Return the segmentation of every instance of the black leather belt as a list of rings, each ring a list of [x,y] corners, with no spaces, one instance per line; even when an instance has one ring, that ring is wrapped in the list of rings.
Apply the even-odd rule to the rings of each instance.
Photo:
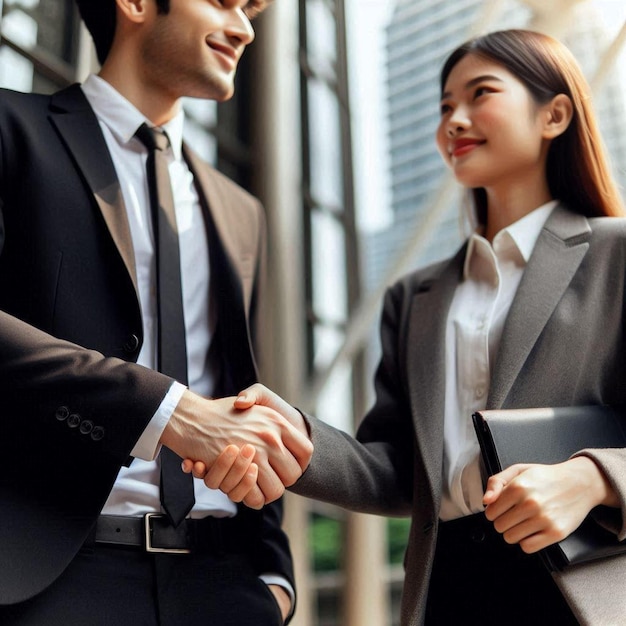
[[[186,519],[177,527],[173,527],[166,516],[158,513],[150,513],[139,517],[101,515],[97,521],[94,538],[95,544],[104,544],[141,549],[153,553],[187,554],[191,552],[208,551],[217,554],[246,551],[248,543],[246,533],[240,530],[236,518],[219,518],[209,517],[202,519]]]

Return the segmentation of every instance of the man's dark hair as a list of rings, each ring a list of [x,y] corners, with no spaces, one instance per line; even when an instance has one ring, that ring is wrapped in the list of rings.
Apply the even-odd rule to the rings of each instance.
[[[114,38],[116,23],[116,5],[115,0],[75,0],[81,16],[93,39],[96,49],[98,60],[102,65],[108,55]],[[169,0],[155,0],[159,13],[168,13],[170,6]]]

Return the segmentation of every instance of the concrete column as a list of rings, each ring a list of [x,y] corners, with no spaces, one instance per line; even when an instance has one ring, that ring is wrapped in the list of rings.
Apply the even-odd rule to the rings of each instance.
[[[296,406],[300,405],[305,373],[305,353],[304,338],[305,320],[303,268],[300,119],[298,47],[298,14],[291,2],[274,2],[254,24],[257,31],[257,39],[249,52],[253,66],[254,86],[252,96],[254,139],[253,147],[255,161],[254,182],[255,192],[262,200],[267,211],[269,246],[268,263],[269,267],[266,299],[269,303],[260,335],[262,381]],[[314,626],[314,611],[310,580],[307,500],[288,493],[285,498],[285,529],[290,539],[295,565],[298,590],[298,607],[292,626]]]
[[[387,556],[386,549],[387,543],[385,518],[352,513],[346,519],[344,617],[340,623],[345,626],[388,626],[391,622],[390,595],[386,581]]]

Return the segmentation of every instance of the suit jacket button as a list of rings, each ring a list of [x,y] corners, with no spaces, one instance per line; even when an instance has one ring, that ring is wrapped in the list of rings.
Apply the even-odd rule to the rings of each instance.
[[[99,426],[95,426],[91,432],[91,439],[94,441],[98,441],[104,438],[105,431],[103,427]]]
[[[55,416],[58,421],[63,421],[67,419],[70,414],[69,408],[65,406],[59,406],[55,412]]]
[[[124,345],[123,348],[125,352],[130,354],[135,352],[139,346],[140,342],[138,336],[133,333],[127,340]]]
[[[79,414],[73,414],[69,415],[67,419],[67,425],[71,428],[73,429],[78,427],[81,423],[81,418]]]
[[[83,420],[80,425],[79,430],[81,434],[88,434],[92,432],[94,428],[94,423],[90,420]]]

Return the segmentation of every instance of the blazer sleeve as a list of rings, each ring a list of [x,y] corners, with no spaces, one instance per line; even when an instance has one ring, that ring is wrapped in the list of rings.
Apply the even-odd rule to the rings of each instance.
[[[402,327],[401,312],[404,298],[402,285],[397,285],[386,293],[381,324],[382,355],[375,377],[376,400],[374,405],[362,421],[355,438],[311,416],[306,417],[314,446],[314,453],[310,464],[301,478],[290,490],[296,493],[335,504],[355,511],[385,515],[409,515],[411,507],[414,451],[414,435],[405,386],[406,372],[402,362],[400,346],[406,342],[406,330]]]
[[[53,337],[6,313],[0,311],[0,395],[6,411],[0,421],[0,428],[9,429],[19,435],[23,430],[22,444],[32,443],[44,431],[50,438],[43,447],[49,449],[47,457],[54,455],[53,442],[63,448],[83,445],[83,441],[90,440],[98,451],[121,465],[157,409],[173,381],[168,377],[138,365],[114,358],[106,358],[99,353]],[[77,439],[67,433],[74,430],[87,436]]]
[[[608,449],[585,449],[573,456],[586,456],[592,459],[601,469],[616,493],[620,502],[620,508],[598,507],[593,511],[594,519],[613,532],[617,534],[620,541],[626,540],[626,448],[610,448]],[[615,267],[623,268],[626,255],[626,237],[622,235],[617,238],[620,244],[620,255],[614,263]],[[626,273],[622,271],[622,311],[626,311]],[[612,226],[618,223],[612,219],[607,222],[605,221],[599,222]],[[623,223],[621,228],[615,228],[615,233],[624,233]],[[622,316],[620,324],[623,329],[626,323]],[[623,354],[626,349],[624,342],[621,347]],[[624,385],[623,380],[618,379],[618,385]],[[606,375],[610,376],[614,373],[607,370]],[[608,250],[610,246],[603,246],[604,250]],[[602,316],[598,316],[598,320],[602,320]],[[613,229],[608,230],[611,234]]]
[[[594,519],[607,528],[618,535],[618,539],[622,541],[626,539],[626,484],[624,478],[626,474],[626,449],[588,449],[580,452],[574,456],[586,456],[594,460],[604,473],[617,495],[621,504],[619,509],[607,507],[599,507],[593,511]]]
[[[169,388],[171,380],[157,373],[57,339],[5,313],[0,311],[0,451],[0,503],[3,513],[0,526],[0,605],[21,602],[37,594],[58,577],[84,542],[109,493],[120,467],[126,460],[132,447]]]

